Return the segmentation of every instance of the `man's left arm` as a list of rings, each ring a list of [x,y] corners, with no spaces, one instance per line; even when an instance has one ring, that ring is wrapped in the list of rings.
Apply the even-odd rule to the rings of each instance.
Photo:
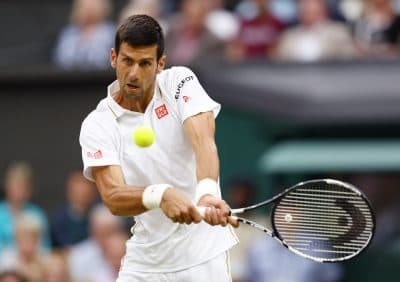
[[[219,175],[219,163],[218,152],[215,140],[215,121],[213,113],[211,112],[205,112],[189,117],[185,120],[183,125],[187,136],[193,148],[196,159],[196,173],[198,182],[196,194],[199,196],[196,199],[196,205],[210,207],[206,209],[204,220],[212,225],[220,225],[224,226],[230,224],[237,227],[237,221],[228,216],[230,209],[226,202],[220,199],[216,193],[218,192],[217,183]]]

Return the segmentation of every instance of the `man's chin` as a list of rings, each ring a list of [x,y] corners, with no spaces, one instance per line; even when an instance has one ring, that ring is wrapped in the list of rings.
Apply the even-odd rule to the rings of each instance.
[[[127,90],[129,91],[125,91],[124,96],[125,99],[131,101],[135,101],[143,97],[143,93],[140,91],[134,90],[136,91]]]

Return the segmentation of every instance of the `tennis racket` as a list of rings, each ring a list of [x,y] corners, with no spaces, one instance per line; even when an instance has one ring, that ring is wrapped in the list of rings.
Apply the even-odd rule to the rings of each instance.
[[[319,262],[335,262],[347,260],[356,256],[368,246],[372,239],[375,228],[375,221],[371,206],[364,194],[351,184],[331,179],[320,179],[302,182],[267,200],[251,206],[231,210],[231,215],[241,222],[265,232],[291,251],[300,256]],[[269,204],[274,203],[271,213],[271,230],[257,223],[237,215]],[[204,215],[206,207],[199,207],[199,212]]]

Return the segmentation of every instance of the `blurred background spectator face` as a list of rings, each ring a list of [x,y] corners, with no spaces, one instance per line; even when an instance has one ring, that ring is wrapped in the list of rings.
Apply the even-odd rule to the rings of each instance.
[[[43,282],[68,282],[70,281],[68,272],[67,263],[65,258],[62,254],[54,252],[49,254],[43,259]]]
[[[266,11],[270,1],[268,0],[252,0],[253,2],[256,6],[259,11]]]
[[[389,0],[365,0],[363,3],[362,16],[354,22],[353,35],[357,44],[358,50],[361,56],[378,57],[376,58],[399,56],[395,46],[398,42],[399,35],[400,17],[396,15],[396,12],[393,5],[394,2]]]
[[[84,178],[84,177],[80,171],[72,173],[69,177],[67,181],[67,198],[74,211],[80,214],[86,213],[96,200],[97,196],[97,192],[95,186],[91,182]]]
[[[122,257],[125,255],[125,245],[128,238],[129,237],[125,234],[120,232],[119,233],[115,233],[108,237],[106,241],[105,242],[104,254],[105,258],[109,263],[110,264],[115,275],[117,276],[118,273],[120,268],[121,262]]]
[[[111,5],[109,0],[76,0],[73,5],[71,16],[71,22],[75,23],[81,26],[89,26],[94,25],[106,19],[110,16],[111,10]]]
[[[205,0],[203,1],[207,11],[208,12],[219,9],[223,9],[224,7],[224,1],[222,0]]]
[[[28,282],[22,275],[14,271],[8,271],[0,273],[0,282]]]
[[[125,252],[125,245],[127,238],[121,218],[111,214],[107,207],[102,204],[97,204],[90,212],[89,220],[90,224],[89,238],[75,245],[69,250],[67,258],[69,273],[73,281],[115,281],[117,276],[116,264],[120,264],[121,259]]]
[[[103,205],[99,205],[94,208],[91,213],[90,220],[90,235],[99,245],[102,250],[106,249],[107,243],[108,238],[114,234],[123,232],[122,229],[122,224],[119,218],[111,214],[109,210]]]
[[[328,13],[325,1],[323,0],[300,0],[299,3],[299,19],[303,25],[308,26],[312,26],[321,22],[328,18]]]
[[[392,4],[392,0],[364,0],[365,4],[370,6],[371,7],[381,9],[391,8]]]
[[[371,29],[376,31],[381,29],[383,30],[389,27],[396,13],[393,7],[391,0],[366,0],[364,4],[364,9],[363,13],[364,17],[367,21],[367,22],[371,27]]]
[[[22,261],[26,262],[30,262],[34,260],[38,256],[40,249],[40,244],[43,228],[39,219],[33,215],[25,213],[20,216],[17,219],[15,227],[15,238],[17,245],[19,255]]]
[[[33,179],[33,172],[31,168],[28,164],[24,163],[17,163],[10,166],[6,174],[5,183],[5,194],[7,202],[10,204],[12,208],[18,208],[22,206],[26,202],[30,199],[32,193]]]
[[[207,14],[207,7],[203,1],[201,0],[184,0],[182,3],[181,13],[183,18],[183,20],[187,27],[194,30],[194,31],[203,29],[204,28],[205,18]]]
[[[35,282],[42,281],[41,247],[41,243],[42,235],[44,231],[44,227],[40,219],[36,214],[25,212],[16,217],[13,233],[16,244],[16,248],[9,248],[0,253],[0,264],[2,269],[15,270],[20,273],[30,281]]]

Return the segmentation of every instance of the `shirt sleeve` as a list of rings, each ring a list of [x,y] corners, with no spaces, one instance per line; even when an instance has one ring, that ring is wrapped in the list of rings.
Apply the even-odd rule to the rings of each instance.
[[[217,116],[221,108],[220,104],[219,104],[209,97],[196,76],[191,70],[185,67],[176,67],[176,75],[174,75],[174,80],[173,84],[174,89],[175,97],[177,104],[178,111],[181,118],[182,123],[189,117],[196,115],[200,113],[205,112],[212,111],[215,117]]]
[[[111,129],[106,129],[92,118],[91,119],[87,119],[83,122],[79,139],[82,150],[83,169],[83,173],[86,178],[92,181],[94,181],[92,174],[92,167],[114,165],[120,165],[118,150],[118,140],[110,133]]]

